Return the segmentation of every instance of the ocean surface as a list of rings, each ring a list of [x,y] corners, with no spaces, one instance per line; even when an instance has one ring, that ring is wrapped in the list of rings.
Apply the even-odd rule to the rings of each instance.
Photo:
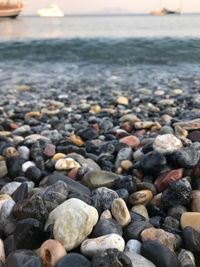
[[[114,89],[124,91],[128,88],[146,87],[150,88],[186,88],[199,86],[200,80],[200,14],[193,15],[174,15],[159,17],[147,15],[105,16],[67,16],[63,18],[20,17],[16,20],[8,19],[0,19],[0,88],[4,89],[23,84],[34,85],[44,90],[55,88],[65,92],[69,88],[82,88],[93,87],[97,89]]]

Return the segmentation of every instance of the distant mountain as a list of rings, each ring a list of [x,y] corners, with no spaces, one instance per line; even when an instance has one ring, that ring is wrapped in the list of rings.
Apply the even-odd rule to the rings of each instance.
[[[91,14],[103,15],[107,15],[120,14],[130,14],[130,12],[124,9],[118,8],[111,8],[107,9],[103,9],[98,11],[91,12]]]

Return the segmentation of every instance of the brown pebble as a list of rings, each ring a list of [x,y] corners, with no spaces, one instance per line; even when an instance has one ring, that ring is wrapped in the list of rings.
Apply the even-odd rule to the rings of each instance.
[[[120,225],[124,226],[128,225],[131,221],[131,218],[130,213],[125,202],[122,198],[116,198],[112,203],[111,207],[111,211],[113,216],[120,224]]]
[[[136,192],[130,195],[129,198],[129,202],[133,205],[143,204],[144,205],[148,204],[152,199],[153,197],[153,193],[149,190],[142,190],[137,192]]]

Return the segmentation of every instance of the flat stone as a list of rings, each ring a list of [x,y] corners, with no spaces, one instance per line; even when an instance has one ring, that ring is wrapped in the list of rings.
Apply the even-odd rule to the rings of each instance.
[[[120,236],[116,234],[109,234],[111,235],[107,235],[92,239],[86,239],[81,245],[81,253],[84,255],[91,257],[98,253],[100,253],[106,250],[107,249],[113,249],[115,248],[119,250],[119,251],[123,251],[125,246],[125,244],[124,239]]]
[[[165,190],[172,181],[176,181],[180,180],[183,176],[183,173],[184,169],[174,169],[176,170],[172,170],[168,172],[162,174],[156,179],[154,183],[158,191],[161,192]]]
[[[186,212],[182,214],[180,222],[181,226],[182,230],[183,229],[188,226],[192,227],[193,228],[198,232],[200,233],[200,212]]]
[[[191,120],[183,122],[174,123],[173,125],[174,127],[178,125],[182,127],[183,129],[188,130],[196,130],[200,129],[200,119],[193,119],[195,120]]]
[[[129,136],[122,138],[119,140],[120,142],[125,144],[131,147],[132,148],[136,148],[140,145],[140,141],[139,138],[133,135],[132,135],[130,136]]]
[[[152,192],[149,190],[143,190],[136,192],[130,195],[129,197],[129,201],[132,205],[136,205],[141,204],[145,205],[147,204],[152,200],[153,196]]]
[[[117,180],[118,180],[118,176],[114,173],[109,172],[105,171],[88,171],[84,176],[82,180],[83,184],[90,188],[91,189],[96,189],[100,187],[103,187],[112,188]]]
[[[155,139],[153,145],[154,150],[159,152],[165,155],[166,154],[170,154],[175,152],[183,147],[183,145],[180,139],[176,138],[174,135],[170,134],[166,134],[162,135],[158,135]]]
[[[120,224],[120,225],[124,226],[128,225],[131,221],[131,217],[129,211],[125,202],[122,198],[117,198],[113,200],[111,207],[111,211],[113,216]]]
[[[125,251],[125,254],[130,258],[132,265],[132,267],[156,267],[153,263],[144,257],[132,251]]]
[[[160,241],[163,245],[167,246],[173,253],[176,248],[176,239],[175,235],[165,231],[163,229],[149,228],[150,229],[146,229],[141,232],[141,238],[143,242],[149,240],[156,240]]]
[[[84,202],[78,199],[71,198],[60,205],[51,212],[47,221],[45,225],[46,230],[50,224],[54,224],[54,234],[55,240],[57,240],[64,246],[67,251],[69,251],[81,244],[92,231],[93,228],[96,224],[98,220],[98,214],[97,210],[93,207],[88,205]]]

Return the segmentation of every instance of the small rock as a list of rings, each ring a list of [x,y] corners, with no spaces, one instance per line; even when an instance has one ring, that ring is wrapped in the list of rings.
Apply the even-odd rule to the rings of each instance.
[[[104,210],[100,216],[100,220],[112,219],[112,215],[110,211],[111,210],[105,210],[105,212]]]
[[[0,178],[2,178],[7,175],[8,172],[6,163],[3,159],[1,162],[0,160]]]
[[[200,129],[200,119],[196,119],[192,120],[183,122],[174,123],[173,125],[174,127],[178,125],[179,126],[186,130],[196,130]]]
[[[71,253],[67,255],[60,259],[56,266],[57,267],[91,267],[91,264],[89,260],[85,257],[84,256],[77,253]]]
[[[173,253],[176,248],[176,239],[175,235],[172,234],[161,229],[149,228],[150,229],[146,229],[141,232],[141,238],[143,242],[149,240],[157,240],[161,243],[166,246],[172,251],[173,251]]]
[[[94,227],[92,233],[92,237],[98,237],[110,234],[117,234],[121,236],[122,236],[122,226],[115,220],[111,218],[109,219],[99,220],[99,221]]]
[[[200,190],[193,190],[192,193],[192,200],[191,207],[193,212],[200,212]]]
[[[0,261],[4,263],[5,263],[5,258],[6,260],[4,245],[3,241],[0,239]]]
[[[129,136],[122,138],[119,140],[120,142],[125,144],[131,147],[132,148],[136,148],[140,145],[140,141],[138,137],[132,135],[130,136]]]
[[[152,200],[153,196],[152,192],[149,190],[143,190],[136,192],[130,195],[129,197],[129,201],[132,205],[136,205],[141,204],[145,205],[147,204]]]
[[[4,185],[0,191],[0,194],[5,194],[12,195],[17,188],[22,184],[18,182],[12,182],[10,183],[6,183],[8,184]]]
[[[128,251],[124,253],[130,258],[132,265],[132,267],[156,267],[153,263],[144,257],[138,254],[131,251]]]
[[[124,226],[128,225],[131,221],[131,217],[128,209],[126,204],[124,200],[120,198],[116,198],[112,203],[111,207],[111,211],[113,216],[120,224],[120,225]]]
[[[91,257],[98,253],[100,253],[106,250],[107,249],[113,249],[115,248],[119,250],[119,251],[123,251],[125,246],[125,244],[124,239],[120,236],[116,234],[109,234],[111,235],[107,235],[92,239],[86,239],[81,245],[81,251],[83,254],[84,255]]]
[[[141,245],[142,245],[140,241],[132,239],[130,240],[126,243],[125,249],[125,253],[128,252],[134,252],[138,254],[141,254]]]
[[[187,226],[185,228],[184,226],[183,233],[183,239],[185,247],[190,251],[194,252],[198,252],[199,254],[200,250],[200,235],[199,231],[196,231],[193,227]]]
[[[15,251],[9,254],[7,258],[5,263],[5,267],[43,267],[42,261],[33,251],[25,250],[17,250],[19,251]]]
[[[176,160],[180,167],[185,168],[192,168],[198,164],[200,157],[200,153],[193,147],[186,147],[176,151],[176,152],[174,156]]]
[[[183,229],[188,226],[192,227],[194,229],[198,232],[200,233],[200,212],[184,212],[181,217],[180,224],[181,224],[181,228]]]
[[[128,98],[121,96],[119,98],[118,96],[117,103],[123,105],[128,105],[128,102],[129,104]]]
[[[162,174],[155,180],[154,184],[155,184],[158,191],[161,192],[165,190],[172,181],[176,181],[180,180],[183,176],[183,171],[185,170],[181,169],[176,169]]]
[[[147,208],[143,205],[139,204],[140,205],[134,205],[131,209],[131,211],[136,212],[136,213],[141,215],[142,216],[147,220],[149,220],[149,217]]]
[[[50,240],[46,240],[42,245],[39,250],[39,255],[42,259],[44,265],[48,267],[55,267],[59,260],[61,259],[67,254],[65,249],[61,244],[61,243],[55,240],[48,239]]]
[[[192,252],[188,250],[182,249],[181,250],[178,255],[178,259],[179,259],[182,265],[182,266],[189,265],[195,265],[195,258]]]
[[[154,150],[160,152],[162,154],[169,154],[173,153],[182,148],[182,146],[183,146],[181,141],[173,135],[171,134],[165,134],[163,135],[158,135],[155,139],[153,145]]]
[[[57,160],[56,164],[55,165],[55,169],[58,170],[69,170],[75,168],[77,169],[81,167],[79,163],[77,163],[74,159],[70,158],[65,158]]]
[[[157,174],[163,169],[166,164],[166,158],[160,153],[156,151],[155,151],[145,154],[144,156],[141,160],[140,165],[140,167],[143,173],[149,175],[153,175]]]

